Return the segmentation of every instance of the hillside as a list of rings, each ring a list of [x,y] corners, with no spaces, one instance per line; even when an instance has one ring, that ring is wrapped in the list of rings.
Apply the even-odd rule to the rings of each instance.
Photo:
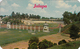
[[[47,49],[78,49],[80,46],[80,40],[77,41],[75,41],[67,43],[62,45],[54,46],[50,48]]]
[[[72,23],[68,25],[66,25],[63,29],[62,27],[62,31],[61,29],[62,33],[70,34],[68,33],[70,33],[69,30],[70,26],[71,28]],[[78,28],[79,26],[79,30],[80,29],[79,25],[80,27],[80,22],[79,21],[72,24],[75,24]]]

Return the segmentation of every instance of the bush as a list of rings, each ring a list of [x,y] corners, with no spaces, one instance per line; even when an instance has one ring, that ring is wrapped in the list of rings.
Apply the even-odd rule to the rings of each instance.
[[[39,48],[40,49],[45,49],[49,47],[49,45],[43,42],[41,42],[38,44]]]
[[[65,49],[63,46],[61,49]]]
[[[54,46],[52,45],[54,44],[50,41],[48,41],[49,48],[50,47]]]
[[[30,44],[34,42],[38,43],[39,41],[40,40],[36,37],[31,37],[29,41]]]
[[[13,48],[16,49],[20,49],[18,48]]]
[[[34,41],[31,45],[30,43],[28,49],[38,49],[36,41],[35,43]]]
[[[62,40],[58,42],[58,45],[60,45],[68,42],[64,41],[66,40]]]
[[[46,39],[44,40],[38,44],[39,48],[40,49],[45,49],[53,46],[53,43],[49,41],[47,41]]]
[[[62,42],[64,43],[68,43],[63,39]]]
[[[57,45],[57,43],[52,44],[55,45]]]
[[[66,46],[72,46],[74,44],[70,43],[66,43]]]

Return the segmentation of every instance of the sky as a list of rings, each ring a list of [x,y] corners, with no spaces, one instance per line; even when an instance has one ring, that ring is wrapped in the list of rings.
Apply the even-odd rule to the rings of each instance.
[[[42,17],[49,17],[60,18],[64,17],[61,15],[66,11],[74,13],[75,10],[76,13],[80,12],[80,2],[77,0],[2,0],[4,1],[0,2],[0,15],[11,15],[11,14],[13,10],[16,14],[16,12],[20,12],[21,14],[23,13],[27,14],[25,13],[30,14],[40,15]],[[43,5],[47,5],[47,8],[42,8],[44,9],[38,8],[33,8],[35,3],[37,6],[38,4]]]

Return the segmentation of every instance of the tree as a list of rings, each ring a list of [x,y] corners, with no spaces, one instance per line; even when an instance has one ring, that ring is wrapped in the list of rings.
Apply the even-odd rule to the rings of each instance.
[[[16,12],[16,17],[14,18],[19,19],[20,19],[20,13],[18,12]]]
[[[53,43],[49,41],[48,42],[45,38],[42,42],[39,42],[38,47],[39,45],[39,49],[45,49],[53,46]]]
[[[64,39],[60,41],[59,40],[58,45],[60,45],[66,43],[67,43]]]
[[[28,49],[38,49],[37,44],[38,43],[34,42],[30,44],[29,45]]]
[[[21,16],[22,16],[22,19],[25,19],[26,17],[26,16],[23,12]]]
[[[1,20],[4,21],[6,23],[11,20],[9,18],[5,18]]]
[[[38,49],[37,46],[37,45],[39,41],[40,40],[36,37],[31,37],[29,41],[29,45],[28,49]]]
[[[49,47],[48,44],[47,44],[43,42],[39,42],[38,47],[39,45],[39,49],[45,49]]]
[[[79,38],[78,32],[79,34],[79,28],[75,25],[73,24],[70,28],[69,32],[70,30],[70,38],[77,40],[75,39],[78,38]]]
[[[55,19],[52,17],[50,17],[50,19]]]
[[[39,41],[40,40],[36,37],[31,37],[29,41],[30,44],[34,42],[38,43]]]
[[[52,44],[55,45],[57,45],[57,43]]]
[[[73,19],[72,15],[73,16],[71,12],[65,11],[63,14],[63,18],[64,24],[70,24],[70,19],[72,22],[72,17]]]
[[[14,10],[11,15],[12,15],[13,18],[15,18],[15,15]]]
[[[77,18],[79,22],[80,20],[80,11],[77,15]]]
[[[45,19],[45,17],[42,17],[42,19]]]

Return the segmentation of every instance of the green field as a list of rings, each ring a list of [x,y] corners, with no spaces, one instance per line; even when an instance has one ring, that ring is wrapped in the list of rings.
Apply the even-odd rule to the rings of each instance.
[[[43,31],[39,32],[36,31],[35,33],[37,34],[33,35],[26,30],[22,30],[10,29],[0,29],[0,45],[3,46],[7,44],[8,44],[20,41],[25,40],[27,41],[28,40],[33,36],[39,37],[49,35],[58,33],[58,30],[60,29],[55,29],[52,31],[48,33],[42,32]]]

